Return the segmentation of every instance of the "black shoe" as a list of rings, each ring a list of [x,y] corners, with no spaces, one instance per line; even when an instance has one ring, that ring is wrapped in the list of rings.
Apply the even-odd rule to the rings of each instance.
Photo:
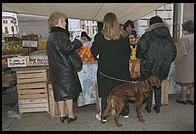
[[[176,100],[177,103],[186,104],[187,104],[187,101],[185,100]]]
[[[155,109],[156,113],[159,113],[160,111],[160,107],[154,106],[153,109],[154,111]]]
[[[70,121],[74,121],[77,120],[77,116],[74,116],[74,118],[67,117],[67,122],[70,123],[72,122]]]
[[[190,105],[194,105],[194,101],[188,100],[187,99],[187,103],[192,104]]]
[[[63,124],[64,122],[67,118],[67,116],[63,116],[65,117],[60,117],[60,120]]]
[[[146,106],[145,109],[145,111],[146,109],[148,113],[151,113],[151,107],[150,106]]]

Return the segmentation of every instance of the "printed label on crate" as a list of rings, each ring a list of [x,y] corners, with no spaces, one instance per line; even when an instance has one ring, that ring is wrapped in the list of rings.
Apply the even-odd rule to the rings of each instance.
[[[48,56],[41,55],[39,56],[29,56],[27,60],[27,66],[45,66],[43,65],[47,66],[48,64]]]
[[[8,63],[8,67],[26,67],[27,65],[27,61],[26,57],[16,57],[12,58],[7,58]]]
[[[25,47],[37,47],[37,41],[23,40],[22,42],[22,46]]]

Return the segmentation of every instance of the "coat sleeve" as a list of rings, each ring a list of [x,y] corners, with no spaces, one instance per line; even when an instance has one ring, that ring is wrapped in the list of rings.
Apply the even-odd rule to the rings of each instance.
[[[187,43],[188,43],[186,39],[185,38],[181,38],[177,47],[177,55],[175,60],[175,64],[179,64],[182,60],[187,54]]]
[[[57,36],[57,44],[55,44],[59,46],[59,50],[63,53],[67,55],[69,55],[69,54],[74,52],[74,51],[82,46],[83,46],[81,42],[80,41],[76,39],[72,42],[67,38],[69,37],[63,36]]]
[[[147,36],[149,34],[145,33],[140,39],[138,42],[137,48],[136,51],[136,57],[139,58],[143,58],[149,46]]]
[[[99,38],[97,33],[94,38],[94,40],[90,49],[93,56],[96,60],[98,59],[97,56],[99,53],[99,44],[100,46],[98,39]]]

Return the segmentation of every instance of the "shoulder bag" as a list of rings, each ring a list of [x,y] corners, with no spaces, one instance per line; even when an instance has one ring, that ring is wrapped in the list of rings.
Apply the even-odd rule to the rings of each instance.
[[[73,69],[77,71],[77,72],[81,71],[83,66],[83,62],[81,58],[80,57],[77,52],[73,52],[73,53],[69,55],[69,58],[71,62]]]

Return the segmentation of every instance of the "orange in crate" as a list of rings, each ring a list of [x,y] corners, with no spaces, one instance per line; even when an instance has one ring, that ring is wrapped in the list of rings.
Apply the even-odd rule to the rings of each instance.
[[[94,62],[95,61],[89,48],[87,47],[89,46],[84,46],[76,50],[76,51],[80,56],[84,63],[89,62]]]

